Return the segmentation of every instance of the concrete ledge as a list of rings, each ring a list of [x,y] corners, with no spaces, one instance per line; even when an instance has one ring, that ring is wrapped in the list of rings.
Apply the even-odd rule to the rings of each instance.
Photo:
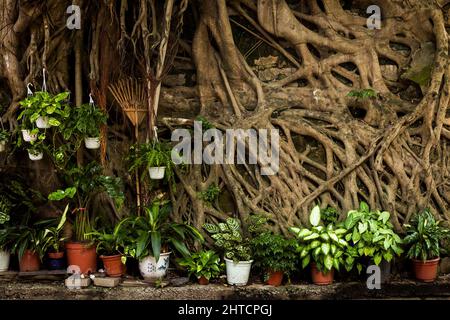
[[[131,287],[121,286],[114,288],[103,288],[91,286],[80,290],[69,290],[65,288],[63,281],[53,282],[23,282],[12,280],[0,280],[0,299],[61,300],[167,300],[175,299],[180,300],[244,300],[248,299],[265,300],[312,300],[329,299],[333,300],[350,299],[450,299],[450,277],[442,277],[433,283],[421,283],[410,280],[396,281],[383,285],[381,290],[368,290],[364,282],[354,282],[338,283],[328,286],[318,286],[309,284],[291,285],[276,287],[254,284],[244,287],[231,287],[219,284],[212,284],[205,286],[194,284],[178,287],[169,287],[157,289],[153,287]]]

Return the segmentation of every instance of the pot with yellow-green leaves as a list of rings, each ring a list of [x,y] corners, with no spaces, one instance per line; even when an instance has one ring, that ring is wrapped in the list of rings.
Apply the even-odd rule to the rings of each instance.
[[[344,237],[347,232],[345,228],[337,227],[332,223],[325,226],[321,221],[321,211],[319,206],[315,206],[311,211],[309,219],[312,228],[298,228],[294,227],[289,229],[296,235],[298,241],[297,250],[300,254],[301,266],[304,268],[311,264],[311,275],[314,284],[323,285],[331,284],[334,279],[334,270],[339,271],[342,266],[349,272],[353,267],[353,261],[346,256],[346,252],[349,246]]]
[[[200,285],[207,285],[211,279],[219,277],[225,265],[220,261],[220,257],[212,250],[203,250],[196,253],[194,253],[190,256],[186,257],[179,261],[180,266],[186,267],[189,273],[189,277],[195,277]]]
[[[343,225],[349,232],[344,238],[349,242],[350,246],[347,251],[348,255],[355,259],[355,263],[359,273],[362,271],[364,262],[371,265],[375,264],[380,267],[381,273],[381,283],[389,282],[390,274],[390,264],[395,256],[400,256],[403,252],[402,246],[403,242],[399,235],[395,233],[394,228],[390,220],[390,213],[386,211],[375,210],[371,210],[365,202],[361,202],[358,210],[349,210]]]

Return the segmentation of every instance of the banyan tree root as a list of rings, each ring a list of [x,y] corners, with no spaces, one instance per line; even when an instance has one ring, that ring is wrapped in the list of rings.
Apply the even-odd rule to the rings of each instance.
[[[188,173],[179,173],[184,191],[172,194],[178,218],[188,220],[199,227],[207,220],[221,220],[230,215],[237,215],[245,222],[250,213],[266,213],[274,223],[274,227],[286,233],[289,226],[307,222],[308,211],[315,203],[340,209],[342,214],[358,205],[361,200],[367,201],[372,208],[382,208],[393,213],[391,219],[399,232],[415,211],[430,207],[438,218],[450,219],[449,150],[447,146],[450,137],[449,100],[448,91],[449,83],[448,42],[443,11],[437,6],[417,1],[373,1],[383,9],[382,29],[375,31],[367,29],[365,11],[367,1],[353,1],[352,11],[345,10],[339,0],[301,1],[294,7],[283,0],[204,1],[193,45],[198,78],[198,88],[202,107],[201,114],[219,129],[280,129],[280,169],[277,175],[261,176],[259,166],[243,165],[192,165]],[[280,81],[261,83],[235,44],[229,17],[231,11],[245,13],[241,17],[258,26],[262,37],[280,39],[300,63],[295,72]],[[427,43],[433,43],[435,49],[427,85],[419,103],[400,97],[396,88],[404,86],[398,73],[395,81],[388,80],[385,71],[394,69],[399,73],[410,68],[416,54]],[[230,208],[220,201],[208,205],[199,195],[213,185],[218,185],[235,206]],[[350,91],[372,88],[378,94],[376,99],[358,99],[347,96]],[[392,44],[408,47],[406,53]],[[253,97],[248,99],[249,89],[253,90]],[[291,88],[301,81],[304,86]]]

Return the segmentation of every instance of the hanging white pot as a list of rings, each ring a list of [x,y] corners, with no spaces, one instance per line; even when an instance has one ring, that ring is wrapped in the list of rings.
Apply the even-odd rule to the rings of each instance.
[[[6,149],[6,141],[0,141],[0,152],[4,152]]]
[[[41,129],[45,129],[50,128],[49,120],[48,117],[44,116],[42,117],[41,115],[36,121],[36,126]]]
[[[31,153],[29,150],[28,153],[30,160],[34,161],[38,161],[43,159],[43,152],[37,153]]]
[[[232,260],[225,258],[226,264],[227,281],[229,285],[244,286],[247,284],[249,278],[251,267],[253,260],[247,261],[240,261],[236,263]]]
[[[9,252],[4,250],[0,250],[0,272],[4,272],[8,270],[9,266],[10,258],[10,254]]]
[[[100,148],[100,138],[98,137],[86,137],[85,140],[85,145],[87,149],[96,149]]]
[[[147,256],[139,262],[139,269],[142,276],[147,280],[154,281],[164,277],[167,273],[168,268],[169,266],[169,262],[170,253],[161,253],[157,263],[155,257],[151,256]]]
[[[149,174],[151,179],[155,180],[159,180],[164,178],[165,172],[166,167],[150,167],[149,170]]]
[[[37,140],[37,134],[31,134],[31,131],[29,130],[21,130],[23,138],[25,142],[33,142]]]

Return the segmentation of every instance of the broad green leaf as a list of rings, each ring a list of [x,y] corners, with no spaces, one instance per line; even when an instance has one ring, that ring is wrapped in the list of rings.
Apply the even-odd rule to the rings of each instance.
[[[320,222],[321,216],[321,211],[319,206],[317,204],[312,210],[309,218],[310,224],[313,226],[318,226]]]
[[[327,270],[331,270],[333,266],[333,259],[330,255],[326,255],[324,259],[324,265]]]
[[[330,245],[327,243],[322,243],[321,248],[322,252],[326,255],[329,253],[330,249]]]

